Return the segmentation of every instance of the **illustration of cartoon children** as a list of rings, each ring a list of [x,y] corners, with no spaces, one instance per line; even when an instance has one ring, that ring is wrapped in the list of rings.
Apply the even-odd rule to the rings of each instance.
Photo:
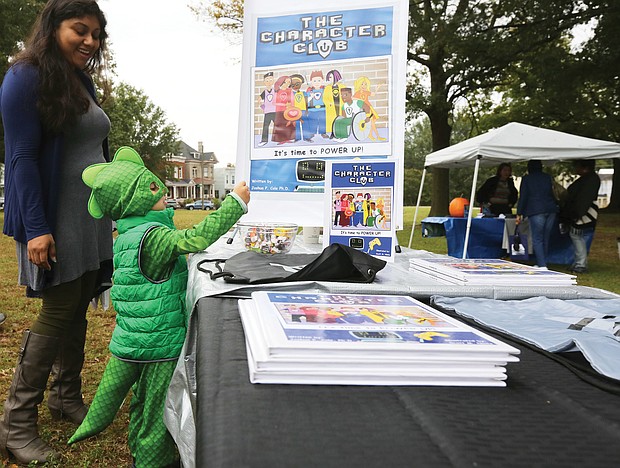
[[[275,105],[275,122],[271,140],[280,144],[291,142],[295,139],[295,127],[294,122],[291,122],[285,118],[284,113],[288,106],[293,106],[293,92],[290,87],[291,83],[291,78],[285,75],[278,78],[274,85],[274,89],[276,94]]]
[[[366,222],[367,227],[375,227],[376,221],[377,215],[378,217],[379,213],[376,207],[376,203],[372,200],[370,203],[370,210],[369,215]]]
[[[291,320],[292,322],[296,322],[301,323],[302,321],[303,312],[299,310],[297,306],[294,304],[292,304],[284,309],[290,313]]]
[[[327,306],[326,311],[324,309],[322,323],[343,323],[343,318],[344,314],[335,308],[331,306]]]
[[[309,86],[307,89],[306,94],[308,110],[308,132],[309,138],[305,138],[306,141],[311,141],[312,136],[319,134],[324,138],[329,138],[326,132],[326,120],[324,96],[324,79],[323,72],[319,70],[314,70],[310,76]]]
[[[261,141],[259,142],[258,146],[262,146],[267,145],[270,125],[275,122],[275,114],[276,110],[275,105],[275,92],[273,88],[274,80],[274,76],[273,72],[266,72],[263,77],[263,84],[265,88],[258,98],[260,106],[264,113]]]
[[[299,74],[291,74],[291,87],[293,91],[293,105],[301,111],[301,116],[295,123],[295,141],[298,141],[304,138],[304,127],[307,116],[307,105],[305,93],[301,89],[301,87],[305,81],[303,76]]]
[[[333,203],[334,209],[334,217],[333,224],[334,226],[338,226],[338,222],[341,216],[342,212],[341,204],[340,191],[336,191],[334,195],[335,195],[335,198]]]
[[[352,89],[344,86],[341,90],[342,103],[341,106],[341,116],[351,119],[357,113],[361,111],[369,112],[369,107],[365,104],[363,100],[359,99],[353,99],[353,94]]]
[[[369,115],[371,128],[369,136],[371,140],[385,141],[387,138],[380,137],[376,125],[376,120],[380,117],[370,103],[369,98],[377,94],[371,90],[371,82],[369,78],[365,76],[362,76],[355,80],[354,87],[355,92],[353,96],[355,98],[361,99],[367,105],[369,110],[367,112]]]
[[[306,322],[316,323],[318,318],[319,310],[317,307],[311,306],[301,306],[299,308],[302,313],[303,313]]]
[[[333,133],[335,138],[342,141],[346,140],[350,136],[353,117],[358,113],[362,111],[367,111],[367,107],[362,100],[357,99],[353,99],[353,93],[351,88],[347,87],[340,88],[340,101],[341,101],[339,114],[339,118],[336,118],[333,123]]]
[[[349,194],[345,193],[341,195],[341,206],[340,227],[346,227],[350,225],[350,218],[351,210],[349,204]]]
[[[376,226],[380,229],[384,230],[388,229],[387,224],[388,218],[385,211],[385,204],[383,198],[379,198],[376,203],[377,210],[378,214],[376,220]]]
[[[364,217],[363,206],[364,199],[362,193],[358,193],[356,198],[354,202],[353,201],[354,210],[352,222],[352,226],[357,227],[363,227],[363,221]]]
[[[326,122],[326,133],[332,138],[334,138],[333,129],[333,124],[336,117],[340,115],[341,103],[341,89],[345,85],[341,82],[342,76],[338,70],[330,70],[326,75],[326,79],[328,82],[331,78],[332,83],[325,86],[324,95]]]
[[[363,210],[363,225],[367,227],[367,220],[370,215],[370,209],[371,211],[370,202],[372,195],[369,193],[365,193],[364,195]]]
[[[346,212],[346,214],[348,218],[348,226],[352,226],[353,225],[354,205],[354,196],[351,192],[348,195],[349,206]]]

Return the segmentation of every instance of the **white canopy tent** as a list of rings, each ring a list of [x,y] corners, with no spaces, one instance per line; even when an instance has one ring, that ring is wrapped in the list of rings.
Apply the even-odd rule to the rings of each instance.
[[[479,169],[480,165],[494,165],[504,162],[515,162],[536,159],[550,163],[562,160],[589,159],[606,159],[620,157],[620,143],[593,139],[569,134],[553,130],[539,128],[516,122],[512,122],[457,144],[429,154],[426,158],[409,241],[409,248],[411,246],[426,174],[428,167],[449,168],[460,168],[474,165],[474,174],[469,206],[473,206]],[[463,258],[466,258],[473,210],[469,209],[463,253]]]

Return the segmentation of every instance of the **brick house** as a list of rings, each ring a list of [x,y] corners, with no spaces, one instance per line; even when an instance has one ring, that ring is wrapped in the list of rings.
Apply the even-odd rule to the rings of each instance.
[[[194,199],[210,199],[215,196],[214,181],[214,166],[218,162],[214,152],[204,152],[203,143],[198,141],[198,151],[182,141],[178,145],[178,150],[173,154],[170,153],[165,156],[167,162],[172,168],[172,176],[164,182],[169,190],[169,197],[179,200]]]

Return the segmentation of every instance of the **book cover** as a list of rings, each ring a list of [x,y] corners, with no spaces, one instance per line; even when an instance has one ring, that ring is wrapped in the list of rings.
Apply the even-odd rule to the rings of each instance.
[[[498,356],[518,354],[518,350],[436,310],[408,296],[345,294],[318,294],[258,291],[252,294],[259,322],[262,328],[269,353],[285,353],[295,349],[297,353],[352,351],[359,355],[367,354],[408,357],[414,351],[418,353],[492,353]]]
[[[444,279],[453,279],[463,283],[470,282],[476,282],[480,284],[486,284],[490,281],[496,282],[509,281],[528,281],[521,284],[530,284],[534,281],[539,282],[558,284],[575,284],[575,276],[550,270],[542,270],[534,267],[500,259],[465,259],[443,258],[426,258],[424,259],[410,259],[410,268],[421,273],[440,276]]]
[[[258,311],[253,300],[239,300],[239,310],[245,333],[247,345],[251,348],[257,370],[269,370],[298,371],[302,369],[313,371],[329,369],[334,370],[350,371],[352,365],[359,369],[382,372],[386,370],[404,372],[426,370],[435,371],[439,369],[451,371],[461,371],[465,369],[470,371],[489,370],[489,365],[499,367],[518,360],[518,356],[508,355],[499,355],[495,357],[482,354],[427,354],[413,353],[407,357],[395,358],[381,354],[376,354],[358,357],[354,353],[342,354],[325,353],[318,355],[270,355],[269,350],[263,330],[258,317]]]
[[[387,261],[394,261],[395,241],[395,231],[394,214],[396,210],[394,193],[397,178],[395,161],[366,159],[351,162],[331,161],[327,163],[326,193],[327,197],[324,227],[324,247],[334,243],[346,245]]]
[[[252,383],[275,384],[352,385],[422,385],[445,386],[505,386],[506,372],[503,366],[508,362],[517,360],[518,351],[473,329],[406,296],[279,293],[257,292],[251,300],[239,300],[239,310],[245,333],[249,378]],[[460,344],[460,352],[450,347],[456,344],[447,338],[453,333],[473,331],[475,338],[469,337],[468,346],[496,346],[500,350],[478,354],[465,352],[467,345]],[[440,330],[442,342],[449,345],[433,352],[420,343],[430,342],[437,336],[433,330]],[[299,330],[322,330],[325,336],[319,338],[315,335],[300,334]],[[341,335],[332,336],[332,332],[348,332],[344,340]],[[398,337],[406,337],[408,332],[418,337],[407,340]],[[285,343],[278,344],[278,333]]]

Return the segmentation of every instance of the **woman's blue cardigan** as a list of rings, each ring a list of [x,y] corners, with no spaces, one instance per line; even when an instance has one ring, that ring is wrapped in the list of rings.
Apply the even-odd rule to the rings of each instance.
[[[39,82],[37,67],[26,64],[19,64],[11,67],[6,74],[0,90],[0,111],[4,125],[5,153],[5,211],[3,233],[24,244],[36,237],[47,234],[54,234],[58,199],[63,145],[63,134],[50,134],[43,127],[37,107]],[[93,81],[84,72],[76,71],[93,99],[97,103]],[[103,142],[103,157],[109,162],[108,139]]]

